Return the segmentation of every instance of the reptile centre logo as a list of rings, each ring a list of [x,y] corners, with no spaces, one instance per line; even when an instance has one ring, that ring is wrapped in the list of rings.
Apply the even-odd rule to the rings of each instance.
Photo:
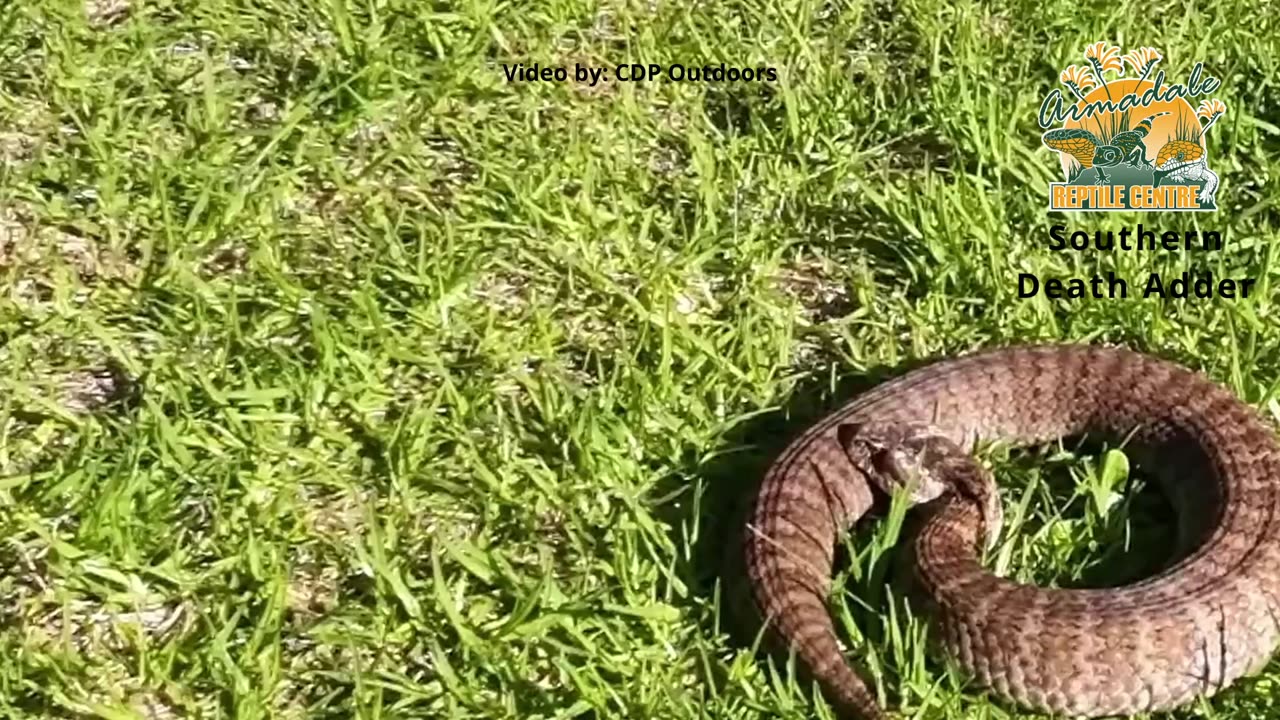
[[[1121,49],[1104,41],[1087,46],[1083,64],[1069,66],[1059,75],[1060,85],[1043,100],[1038,117],[1040,128],[1052,128],[1042,134],[1042,143],[1058,153],[1066,182],[1050,184],[1050,210],[1110,211],[1139,210],[1214,211],[1218,208],[1219,177],[1211,170],[1207,139],[1211,130],[1228,109],[1223,102],[1207,97],[1221,87],[1221,80],[1207,74],[1202,63],[1196,62],[1184,83],[1168,83],[1164,70],[1157,67],[1164,57],[1156,48],[1142,47],[1121,55]]]

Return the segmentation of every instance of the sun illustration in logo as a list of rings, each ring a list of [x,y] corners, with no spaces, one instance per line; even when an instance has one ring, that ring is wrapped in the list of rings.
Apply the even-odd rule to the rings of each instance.
[[[1201,65],[1197,65],[1186,85],[1165,85],[1165,72],[1154,72],[1163,57],[1155,48],[1141,47],[1121,56],[1119,47],[1100,41],[1085,49],[1085,64],[1068,66],[1058,78],[1071,97],[1055,90],[1042,108],[1041,122],[1044,127],[1046,109],[1052,109],[1061,127],[1043,133],[1043,144],[1059,153],[1067,185],[1106,185],[1155,189],[1165,185],[1200,186],[1195,198],[1199,209],[1213,209],[1219,180],[1209,167],[1205,136],[1228,108],[1220,100],[1202,100],[1196,108],[1187,99],[1210,92],[1221,84],[1214,78],[1201,78]],[[1132,79],[1123,77],[1128,69]]]

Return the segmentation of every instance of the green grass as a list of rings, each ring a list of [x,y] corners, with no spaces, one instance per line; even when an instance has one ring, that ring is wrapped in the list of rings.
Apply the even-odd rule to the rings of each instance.
[[[715,578],[729,516],[782,440],[855,391],[919,358],[1041,338],[1121,342],[1202,368],[1263,410],[1275,411],[1280,367],[1277,295],[1280,43],[1272,17],[1241,1],[1154,8],[1138,3],[880,1],[867,3],[553,3],[540,7],[485,2],[96,0],[0,4],[0,449],[0,711],[5,717],[808,718],[827,711],[726,632]],[[1039,144],[1038,102],[1088,42],[1119,39],[1160,48],[1177,75],[1203,58],[1229,108],[1209,142],[1212,167],[1224,179],[1216,215],[1095,215],[1052,220],[1088,230],[1138,224],[1227,231],[1223,253],[1054,253],[1047,250],[1047,183],[1061,180],[1057,156]],[[995,562],[1016,577],[1043,582],[1086,579],[1150,512],[1112,500],[1114,478],[1094,455],[999,460],[1011,520]],[[893,555],[884,525],[856,533],[831,606],[857,663],[873,665],[888,704],[927,718],[1016,718],[924,652],[926,629],[879,580]],[[1017,299],[1016,275],[1176,274],[1195,267],[1260,283],[1245,301]],[[612,65],[629,62],[774,65],[775,84],[507,83],[501,62]],[[1245,718],[1276,712],[1277,664],[1184,717]]]

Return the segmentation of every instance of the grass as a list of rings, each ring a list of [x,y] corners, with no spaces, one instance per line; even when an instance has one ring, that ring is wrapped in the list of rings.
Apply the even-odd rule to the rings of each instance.
[[[480,2],[98,0],[0,5],[0,417],[0,713],[5,717],[808,718],[827,710],[725,632],[716,563],[731,512],[784,438],[852,393],[915,359],[1040,338],[1120,342],[1201,368],[1274,414],[1280,368],[1276,299],[1280,120],[1275,19],[1240,1],[1157,11],[1127,1],[1089,9],[1067,2],[664,3],[562,2],[540,7]],[[1223,181],[1217,214],[1045,217],[1047,183],[1060,179],[1058,158],[1039,144],[1038,102],[1088,42],[1122,38],[1161,48],[1168,68],[1205,61],[1230,109],[1214,130],[1209,157]],[[1156,511],[1117,501],[1121,464],[1070,450],[1000,460],[1010,522],[995,563],[1016,577],[1046,582],[1084,582]],[[893,555],[885,524],[853,533],[832,606],[856,663],[873,666],[886,702],[918,718],[1028,717],[997,704],[925,652],[927,629],[880,580]],[[1017,273],[1059,277],[1187,271],[1259,279],[1248,300],[1018,300]],[[777,84],[506,82],[502,62],[613,65],[629,61],[777,67]],[[1111,230],[1138,224],[1226,231],[1222,253],[1047,251],[1048,224]],[[1246,718],[1275,713],[1279,664],[1179,717]]]
[[[1175,140],[1197,143],[1201,140],[1203,122],[1197,123],[1193,123],[1187,119],[1180,119],[1175,131]]]

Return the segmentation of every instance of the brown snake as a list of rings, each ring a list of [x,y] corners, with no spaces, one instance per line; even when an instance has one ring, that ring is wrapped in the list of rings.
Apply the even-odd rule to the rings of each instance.
[[[1044,712],[1090,717],[1170,709],[1215,692],[1264,666],[1280,640],[1280,522],[1276,515],[1280,449],[1270,425],[1228,390],[1198,373],[1167,361],[1119,348],[1081,345],[1045,345],[1007,348],[939,362],[880,385],[832,413],[794,440],[771,465],[750,511],[741,549],[751,596],[774,641],[789,650],[842,717],[885,718],[866,682],[844,661],[827,607],[835,544],[841,532],[870,509],[874,492],[918,478],[913,500],[924,501],[921,528],[909,539],[915,583],[924,594],[944,650],[981,684],[1008,701]],[[1157,474],[1177,510],[1186,553],[1155,576],[1127,586],[1096,589],[1040,588],[997,577],[981,564],[981,545],[999,531],[999,502],[989,475],[965,451],[979,438],[1023,446],[1088,433],[1127,440],[1124,451]]]

